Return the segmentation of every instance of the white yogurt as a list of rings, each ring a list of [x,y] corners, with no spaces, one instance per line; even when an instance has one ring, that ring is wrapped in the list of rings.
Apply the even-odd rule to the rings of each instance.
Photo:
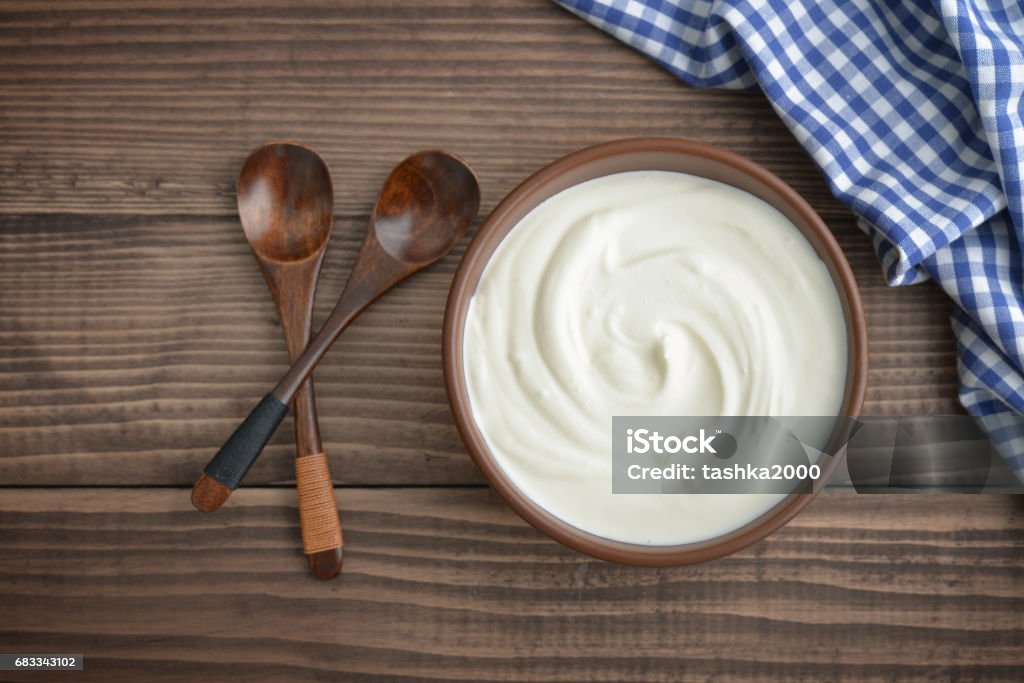
[[[611,422],[612,415],[836,415],[840,409],[846,373],[846,331],[840,300],[824,263],[795,226],[771,205],[734,187],[686,174],[645,171],[615,174],[570,187],[534,209],[504,239],[486,266],[469,308],[464,341],[464,360],[471,407],[476,421],[497,462],[518,488],[547,511],[581,529],[616,541],[660,545],[694,542],[727,533],[755,519],[781,500],[782,494],[648,494],[612,495]]]

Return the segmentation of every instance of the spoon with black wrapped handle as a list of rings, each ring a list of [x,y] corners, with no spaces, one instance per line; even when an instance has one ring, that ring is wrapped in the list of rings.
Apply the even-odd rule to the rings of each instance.
[[[289,403],[330,346],[354,319],[379,297],[400,282],[446,255],[461,238],[477,214],[480,200],[479,186],[473,171],[458,157],[442,151],[424,151],[412,155],[399,164],[388,177],[376,202],[367,233],[345,287],[334,309],[319,332],[273,390],[255,407],[207,465],[192,491],[193,506],[207,512],[218,509],[241,481],[287,413]]]

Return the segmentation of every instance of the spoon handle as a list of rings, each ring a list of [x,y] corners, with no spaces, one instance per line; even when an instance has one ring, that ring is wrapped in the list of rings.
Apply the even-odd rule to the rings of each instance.
[[[422,266],[413,266],[399,262],[383,250],[371,228],[361,247],[348,280],[335,306],[322,327],[309,343],[275,387],[272,394],[282,401],[290,401],[330,347],[348,326],[356,318],[378,298]]]
[[[332,579],[341,573],[343,558],[343,540],[340,520],[327,458],[320,439],[312,377],[298,389],[292,403],[295,421],[296,445],[295,474],[303,549],[313,575],[322,580]],[[307,317],[299,321],[302,325],[284,325],[290,354],[294,360],[300,353],[309,335],[309,320],[312,312],[310,306]],[[287,312],[282,311],[282,320],[286,320]]]
[[[399,263],[382,251],[371,231],[361,249],[347,283],[334,309],[319,332],[306,347],[273,391],[263,399],[235,431],[206,467],[193,489],[192,502],[199,510],[207,512],[217,509],[237,486],[265,446],[287,412],[288,405],[329,347],[361,312],[386,291],[417,269]]]
[[[234,432],[204,469],[204,474],[193,488],[192,497],[193,506],[207,512],[217,509],[239,484],[288,412],[288,405],[272,394],[267,394],[250,413]]]

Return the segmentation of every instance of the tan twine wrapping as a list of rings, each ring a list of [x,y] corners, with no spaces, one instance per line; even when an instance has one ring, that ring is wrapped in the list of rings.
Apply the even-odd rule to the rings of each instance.
[[[301,516],[301,530],[305,555],[343,546],[343,542],[339,518],[332,487],[328,485],[331,481],[326,453],[318,454],[296,458],[296,478]]]

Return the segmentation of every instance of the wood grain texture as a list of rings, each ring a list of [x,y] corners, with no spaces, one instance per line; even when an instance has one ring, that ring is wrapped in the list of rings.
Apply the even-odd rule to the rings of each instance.
[[[485,215],[503,195],[540,166],[584,145],[635,135],[675,135],[720,144],[756,159],[790,183],[814,205],[839,237],[862,287],[871,330],[871,369],[866,412],[879,415],[957,413],[955,358],[946,298],[931,284],[894,291],[884,285],[870,245],[760,94],[690,90],[629,49],[542,0],[353,3],[264,1],[207,3],[156,0],[152,2],[0,2],[0,483],[188,485],[238,421],[287,366],[275,314],[239,228],[234,205],[234,178],[248,151],[269,139],[298,139],[316,148],[331,167],[336,190],[336,221],[315,311],[321,323],[345,281],[381,182],[393,165],[417,148],[445,147],[464,156],[480,175]],[[388,295],[347,331],[316,372],[322,430],[337,482],[351,484],[480,483],[451,423],[440,370],[440,327],[447,289],[465,244],[453,254]],[[288,424],[247,481],[270,484],[292,480]]]
[[[388,0],[374,3],[253,1],[216,4],[158,0],[144,3],[4,2],[0,7],[0,80],[6,144],[13,145],[0,163],[0,210],[15,212],[79,212],[233,214],[233,179],[242,154],[269,139],[300,138],[321,152],[335,176],[340,213],[365,213],[386,170],[409,152],[429,145],[449,148],[480,166],[481,182],[494,200],[505,185],[576,147],[625,135],[664,134],[690,136],[726,145],[798,180],[818,178],[761,95],[709,91],[696,96],[637,54],[547,2],[525,0],[421,2]],[[819,199],[828,195],[820,181],[812,192]]]
[[[251,681],[312,680],[636,681],[775,680],[809,681],[1018,680],[1024,649],[1024,501],[1014,496],[823,496],[785,529],[744,552],[709,564],[677,569],[637,569],[595,561],[562,548],[524,524],[485,488],[344,489],[347,545],[345,575],[329,585],[314,580],[304,570],[291,491],[250,488],[214,521],[191,510],[185,490],[5,490],[0,497],[0,638],[5,650],[84,652],[87,669],[73,677],[80,681],[178,681],[200,676]],[[39,681],[38,674],[0,674],[0,680]]]
[[[275,310],[235,219],[180,217],[106,219],[44,216],[0,217],[0,261],[13,265],[0,273],[0,482],[29,484],[188,484],[258,398],[271,389],[288,365]],[[450,279],[465,247],[464,243],[442,261],[385,296],[345,333],[316,371],[320,424],[337,481],[359,484],[479,483],[452,423],[441,376],[441,322]],[[948,301],[931,285],[892,290],[883,284],[867,241],[850,224],[839,236],[858,276],[869,317],[871,367],[866,415],[956,413],[955,349],[948,323]],[[321,322],[338,295],[365,230],[363,220],[339,218],[324,265],[316,309]],[[294,447],[287,422],[248,477],[250,483],[291,481]],[[106,277],[96,275],[97,262],[110,264]],[[48,269],[54,257],[62,264],[56,277]]]
[[[229,431],[288,365],[276,314],[236,218],[234,179],[248,151],[270,139],[294,139],[314,147],[332,167],[336,216],[314,313],[321,323],[343,287],[381,182],[393,165],[418,148],[442,147],[462,155],[480,174],[483,214],[530,172],[581,146],[636,135],[679,135],[725,146],[774,170],[811,202],[838,236],[860,283],[870,323],[871,367],[866,413],[879,415],[957,413],[955,355],[945,297],[933,286],[887,289],[867,240],[760,94],[690,90],[628,48],[543,0],[471,1],[199,0],[0,0],[0,485],[77,487],[0,489],[0,650],[85,652],[87,670],[66,676],[80,681],[282,680],[795,681],[1019,680],[1024,650],[1024,509],[1018,497],[825,495],[781,532],[740,554],[706,565],[670,570],[632,569],[595,561],[564,549],[526,526],[481,483],[451,424],[440,368],[441,323],[447,289],[465,245],[376,304],[341,339],[316,372],[322,430],[346,524],[346,575],[327,585],[306,574],[292,490],[246,487],[215,517],[192,511],[186,488],[115,488],[189,485]],[[289,483],[294,448],[287,423],[247,481]],[[44,674],[0,674],[0,681],[42,681]]]

